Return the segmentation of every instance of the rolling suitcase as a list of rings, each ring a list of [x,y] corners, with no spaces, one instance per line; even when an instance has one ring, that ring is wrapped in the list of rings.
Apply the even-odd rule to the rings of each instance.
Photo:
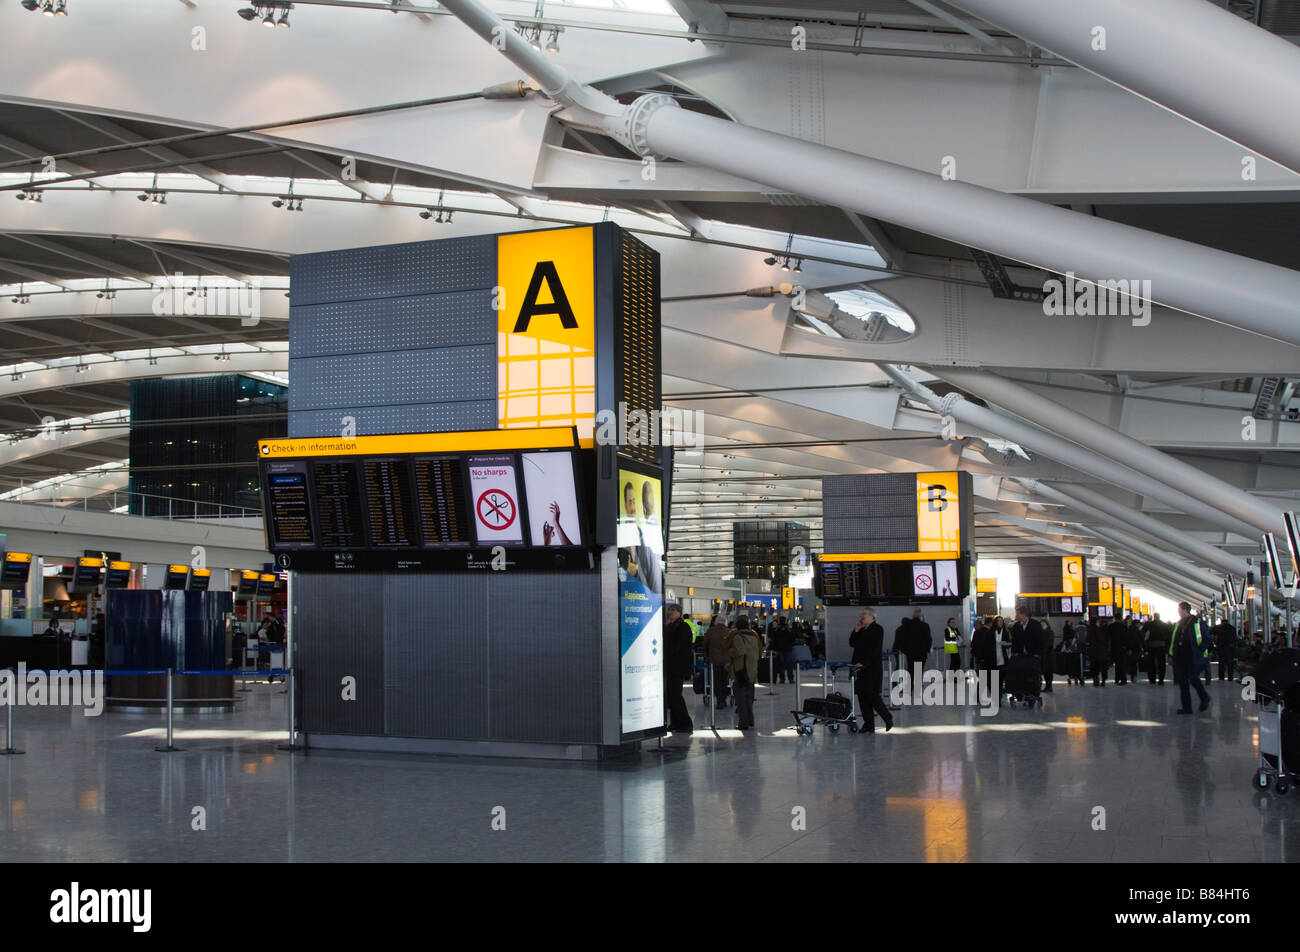
[[[1010,705],[1014,708],[1018,702],[1028,706],[1042,703],[1041,695],[1042,685],[1041,664],[1038,656],[1028,655],[1022,655],[1010,658],[1005,669],[1005,688],[1011,697]]]

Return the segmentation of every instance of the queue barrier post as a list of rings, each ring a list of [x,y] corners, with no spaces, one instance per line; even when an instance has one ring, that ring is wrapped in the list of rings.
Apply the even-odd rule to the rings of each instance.
[[[716,684],[713,675],[713,665],[706,663],[704,666],[704,673],[706,688],[708,693],[710,710],[710,727],[716,730]]]
[[[292,752],[305,749],[306,745],[298,743],[296,739],[296,712],[295,703],[296,693],[295,674],[293,668],[289,667],[284,669],[286,680],[286,691],[277,693],[287,693],[287,702],[288,738],[287,743],[278,745],[278,749]]]
[[[166,699],[167,729],[167,741],[166,746],[154,747],[157,752],[176,752],[182,749],[174,746],[173,741],[174,737],[173,728],[173,690],[174,672],[172,668],[167,668],[166,673],[167,695]]]
[[[0,750],[0,755],[18,755],[26,752],[13,746],[14,733],[13,726],[13,696],[6,706],[7,710],[6,747]],[[15,666],[12,671],[14,690],[17,691],[17,670]]]
[[[777,693],[774,690],[773,658],[773,654],[769,649],[768,656],[769,678],[768,676],[769,690],[766,695],[773,696]]]

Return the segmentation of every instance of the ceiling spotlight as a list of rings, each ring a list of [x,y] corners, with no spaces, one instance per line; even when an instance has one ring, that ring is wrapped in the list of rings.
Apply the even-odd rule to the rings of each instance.
[[[148,358],[148,365],[157,365],[158,359],[157,357],[150,355]]]
[[[291,5],[284,9],[276,24],[279,28],[290,29],[289,16]]]
[[[30,203],[39,203],[43,202],[43,192],[39,191],[27,192],[27,201]]]
[[[44,16],[51,17],[55,16],[55,9],[53,0],[45,0],[40,11]]]
[[[797,260],[793,269],[796,273],[801,272],[802,259],[801,258]]]
[[[150,200],[150,196],[148,192],[141,192],[136,198],[141,202],[147,202]]]
[[[88,369],[86,365],[82,364],[78,364],[76,367],[76,373],[80,374],[85,373]]]
[[[431,209],[425,209],[419,213],[419,217],[425,220],[428,220],[433,217],[433,213]]]
[[[251,21],[259,16],[259,11],[253,7],[245,7],[237,11],[238,15],[246,21]]]
[[[545,47],[546,52],[551,53],[559,53],[558,40],[560,29],[557,27],[552,30]]]
[[[265,13],[262,22],[263,26],[271,29],[275,28],[274,7],[269,7]]]
[[[763,259],[764,263],[770,266],[777,264],[777,257],[769,255]]]
[[[39,6],[38,0],[21,0],[21,4],[27,11],[36,11]]]
[[[25,192],[19,190],[15,197],[20,201],[24,201],[27,197]]]
[[[53,15],[65,17],[67,16],[66,4],[66,0],[58,0],[58,2]]]
[[[282,198],[275,198],[272,202],[273,207],[279,208],[283,207],[285,203]]]
[[[790,271],[789,259],[783,257],[781,260],[781,269],[784,271]]]
[[[446,212],[445,223],[449,224],[452,222],[452,218],[453,212],[449,210]]]

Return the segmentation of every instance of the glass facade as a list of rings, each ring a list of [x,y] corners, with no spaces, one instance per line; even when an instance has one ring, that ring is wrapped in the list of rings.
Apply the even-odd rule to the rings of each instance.
[[[130,480],[130,513],[134,515],[216,516],[227,506],[260,510],[256,441],[287,436],[287,387],[246,376],[233,374],[193,378],[138,380],[131,383]],[[193,504],[177,510],[177,500]]]
[[[792,551],[796,546],[803,547],[802,564],[807,565],[810,534],[807,526],[791,522],[765,521],[733,522],[733,545],[734,577],[738,579],[769,580],[775,586],[785,587],[790,581]]]

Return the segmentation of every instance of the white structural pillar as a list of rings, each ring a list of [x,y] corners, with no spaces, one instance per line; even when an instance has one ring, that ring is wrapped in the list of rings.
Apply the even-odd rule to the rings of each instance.
[[[1229,515],[1220,509],[1173,489],[1161,482],[1038,427],[989,408],[978,406],[956,392],[940,397],[897,367],[879,362],[878,367],[901,387],[939,412],[980,430],[1014,442],[1029,450],[1133,492],[1152,497],[1182,512],[1253,540],[1258,534],[1255,526]]]
[[[1050,400],[1020,383],[988,372],[941,368],[930,368],[934,375],[1055,433],[1068,435],[1069,439],[1093,452],[1117,461],[1155,480],[1168,485],[1263,531],[1278,533],[1285,531],[1282,510],[1274,504],[1256,497],[1195,467],[1174,458],[1091,418]],[[1293,322],[1300,326],[1300,318],[1293,317]]]
[[[1300,48],[1205,0],[949,0],[954,5],[1054,53],[1095,74],[1297,172],[1300,168]]]
[[[673,157],[715,169],[1059,273],[1073,272],[1085,281],[1149,280],[1152,298],[1162,304],[1290,343],[1300,343],[1300,323],[1295,320],[1295,301],[1300,298],[1300,272],[960,181],[960,167],[925,172],[686,110],[665,94],[646,94],[625,108],[593,89],[577,84],[563,69],[527,44],[477,0],[450,0],[443,5],[533,78],[566,109],[560,117],[582,128],[594,128],[616,138],[641,156]]]
[[[1141,512],[1131,509],[1085,487],[1072,485],[1049,484],[1036,480],[1023,478],[1018,481],[1029,491],[1061,503],[1095,513],[1123,525],[1127,525],[1169,545],[1193,558],[1230,574],[1245,575],[1246,562]]]

